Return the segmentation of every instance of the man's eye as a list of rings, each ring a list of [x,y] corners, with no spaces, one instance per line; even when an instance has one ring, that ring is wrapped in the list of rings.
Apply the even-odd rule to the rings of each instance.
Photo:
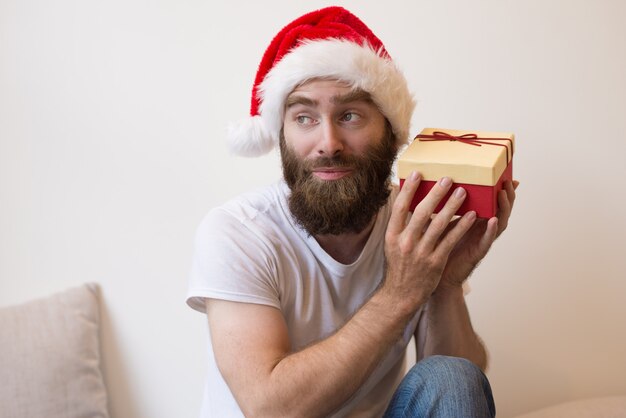
[[[345,114],[344,114],[341,119],[345,122],[353,122],[359,120],[360,116],[358,114],[349,112]]]
[[[311,124],[312,122],[312,118],[305,116],[300,115],[296,117],[296,122],[299,124]]]

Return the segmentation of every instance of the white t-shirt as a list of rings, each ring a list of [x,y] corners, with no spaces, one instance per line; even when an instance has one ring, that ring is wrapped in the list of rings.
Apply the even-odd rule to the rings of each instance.
[[[204,298],[211,298],[267,305],[281,309],[287,324],[292,348],[296,350],[328,336],[343,325],[377,288],[383,276],[384,248],[384,234],[391,211],[389,203],[380,210],[371,234],[358,260],[349,265],[339,263],[327,254],[311,236],[295,223],[287,205],[288,187],[283,181],[276,184],[242,196],[210,211],[198,227],[187,302],[192,308],[205,313]],[[405,352],[420,315],[419,311],[408,326],[403,336],[360,389],[333,417],[368,418],[381,417],[405,370]],[[201,418],[238,418],[243,416],[217,367],[209,337],[209,369]]]

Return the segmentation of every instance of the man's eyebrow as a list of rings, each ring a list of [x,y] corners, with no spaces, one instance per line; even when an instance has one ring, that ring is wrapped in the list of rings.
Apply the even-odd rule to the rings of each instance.
[[[356,102],[362,102],[373,103],[373,101],[370,94],[362,89],[355,89],[345,94],[336,95],[331,98],[331,103],[339,105],[343,105]],[[287,99],[285,105],[285,110],[296,105],[302,105],[312,107],[318,106],[319,102],[316,100],[296,94],[291,94]]]
[[[333,96],[331,100],[334,104],[346,104],[356,102],[362,102],[373,103],[371,96],[368,92],[358,88],[353,90],[348,93],[341,95]]]
[[[317,101],[306,97],[295,94],[288,96],[285,106],[285,109],[288,109],[293,106],[297,105],[301,105],[313,107],[318,105]]]

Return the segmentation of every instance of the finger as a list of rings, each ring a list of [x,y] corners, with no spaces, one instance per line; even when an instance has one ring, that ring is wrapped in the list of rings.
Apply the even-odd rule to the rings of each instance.
[[[475,211],[469,211],[462,216],[451,230],[440,241],[435,251],[443,253],[443,255],[447,256],[475,222],[477,218]]]
[[[442,235],[448,227],[453,217],[467,196],[466,190],[459,186],[452,194],[439,213],[435,216],[422,238],[422,244],[428,247],[434,248]]]
[[[519,181],[515,180],[513,180],[513,186],[514,190],[516,190],[520,183]]]
[[[508,200],[509,200],[511,208],[513,207],[516,196],[515,187],[514,183],[512,181],[508,181],[504,183],[504,187],[506,191]]]
[[[512,209],[511,203],[508,198],[506,191],[502,190],[498,194],[498,200],[499,208],[497,216],[498,220],[497,236],[501,233],[507,228],[508,222]]]
[[[421,180],[421,174],[415,171],[410,174],[410,175],[405,181],[396,198],[393,206],[392,211],[388,225],[387,232],[397,235],[403,231],[405,227],[407,217],[411,203]]]
[[[458,216],[457,218],[453,217],[453,218],[448,224],[442,234],[442,236],[445,236],[449,231],[453,229],[458,222],[460,221],[461,217],[462,216]]]
[[[410,234],[416,234],[423,230],[425,224],[430,220],[431,216],[439,203],[446,195],[452,184],[452,180],[448,177],[443,177],[436,183],[426,196],[416,207],[409,223],[405,231]]]
[[[497,236],[499,228],[498,225],[500,223],[498,217],[494,217],[489,219],[486,229],[478,244],[479,252],[483,257],[485,255],[493,243]]]

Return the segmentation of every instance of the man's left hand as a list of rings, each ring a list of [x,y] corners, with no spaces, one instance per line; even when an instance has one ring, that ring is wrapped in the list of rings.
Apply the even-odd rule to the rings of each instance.
[[[504,189],[499,192],[498,197],[499,208],[496,217],[488,219],[478,219],[470,229],[457,244],[450,254],[440,282],[436,291],[451,287],[460,287],[487,253],[495,239],[506,229],[512,210],[516,195],[515,191],[520,182],[515,181],[506,181],[504,185]]]

